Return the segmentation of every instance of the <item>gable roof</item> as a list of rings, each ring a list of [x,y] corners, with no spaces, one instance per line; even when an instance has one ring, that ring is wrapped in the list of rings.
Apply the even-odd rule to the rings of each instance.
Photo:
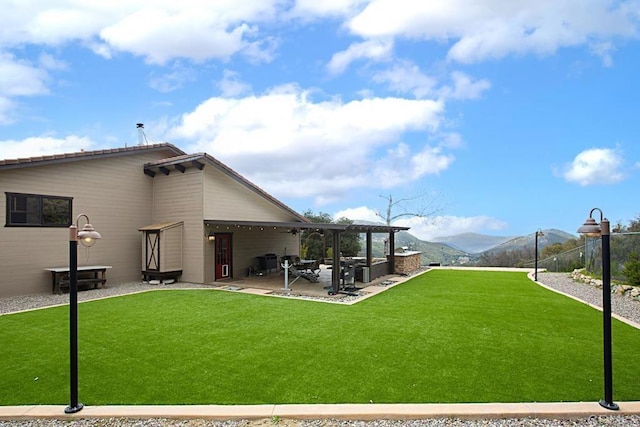
[[[234,180],[260,196],[284,210],[290,213],[302,223],[310,223],[310,220],[303,216],[256,185],[245,178],[237,172],[207,153],[198,153],[190,155],[185,154],[161,160],[149,162],[144,165],[144,173],[153,178],[158,172],[168,176],[173,171],[184,173],[187,168],[194,167],[201,170],[208,164],[219,170]]]
[[[167,150],[174,152],[177,156],[186,155],[183,151],[171,144],[167,143],[159,143],[159,144],[136,146],[129,147],[67,153],[24,158],[0,160],[0,170],[44,165],[45,164],[51,164],[110,157],[127,155],[143,151],[148,152]]]

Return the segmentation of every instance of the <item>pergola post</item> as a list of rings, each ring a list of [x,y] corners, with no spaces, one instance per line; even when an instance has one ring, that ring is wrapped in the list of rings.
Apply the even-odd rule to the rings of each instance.
[[[366,235],[366,264],[370,269],[372,262],[372,232],[367,230]]]
[[[339,292],[340,288],[341,265],[340,262],[340,231],[334,229],[333,233],[333,241],[332,280],[332,291],[335,295]]]
[[[390,274],[394,274],[395,270],[395,235],[394,231],[390,231],[389,234],[389,244],[388,273]]]

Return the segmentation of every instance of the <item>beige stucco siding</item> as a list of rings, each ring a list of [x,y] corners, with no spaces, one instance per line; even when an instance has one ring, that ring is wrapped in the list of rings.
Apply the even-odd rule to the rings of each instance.
[[[164,230],[162,241],[162,247],[163,251],[161,260],[162,266],[162,271],[175,271],[183,269],[182,264],[183,229],[182,225]]]
[[[205,174],[204,189],[204,219],[247,221],[300,221],[292,213],[281,208],[214,167],[208,165],[204,170]]]
[[[146,162],[167,157],[171,152],[158,151],[127,154],[122,156],[99,158],[10,169],[0,171],[0,211],[6,217],[6,192],[73,197],[73,220],[80,213],[87,214],[96,230],[104,237],[88,250],[80,245],[78,249],[78,265],[109,265],[113,267],[107,274],[107,282],[120,283],[140,279],[140,239],[137,229],[151,222],[152,192],[153,179],[143,174],[142,165]],[[5,296],[47,292],[51,291],[50,274],[43,269],[47,267],[69,266],[69,247],[68,228],[22,227],[0,227],[0,296]],[[79,226],[85,225],[82,219]]]
[[[183,234],[182,281],[204,283],[204,247],[206,239],[204,237],[204,227],[202,214],[203,208],[203,173],[199,170],[191,168],[184,173],[173,171],[168,175],[158,174],[153,178],[153,223],[183,221]]]

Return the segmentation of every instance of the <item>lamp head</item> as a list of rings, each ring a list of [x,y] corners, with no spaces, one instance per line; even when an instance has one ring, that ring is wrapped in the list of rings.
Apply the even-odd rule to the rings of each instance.
[[[594,218],[589,217],[581,227],[576,231],[580,234],[593,238],[600,237],[601,233],[601,225],[596,222]]]
[[[90,247],[94,245],[97,239],[101,239],[101,235],[96,231],[90,223],[86,223],[83,228],[79,231],[77,235],[79,240],[82,244],[82,245],[86,247]]]

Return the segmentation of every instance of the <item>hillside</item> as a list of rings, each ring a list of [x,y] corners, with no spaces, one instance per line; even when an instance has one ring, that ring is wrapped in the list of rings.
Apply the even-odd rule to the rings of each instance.
[[[512,239],[513,237],[483,235],[475,233],[463,233],[453,236],[437,237],[432,240],[434,242],[444,243],[452,247],[471,254],[477,254],[488,250]]]
[[[427,265],[433,262],[438,262],[446,265],[470,262],[475,262],[482,253],[492,253],[533,248],[535,244],[535,232],[524,236],[512,237],[483,235],[475,233],[463,233],[458,235],[435,238],[432,242],[422,240],[411,234],[410,230],[396,233],[396,247],[407,247],[408,249],[422,252],[422,264]],[[538,243],[539,249],[554,243],[563,243],[568,240],[577,238],[576,236],[557,229],[542,230],[545,236],[540,237]],[[384,257],[384,241],[388,235],[375,233],[372,239],[372,250],[374,257]],[[369,221],[354,221],[361,224],[377,224]]]
[[[535,247],[535,232],[530,234],[513,238],[485,252],[496,252],[512,250],[516,250]],[[571,239],[576,239],[576,236],[560,230],[554,229],[541,230],[545,234],[538,239],[538,248],[541,249],[548,245],[556,243],[563,243]]]

